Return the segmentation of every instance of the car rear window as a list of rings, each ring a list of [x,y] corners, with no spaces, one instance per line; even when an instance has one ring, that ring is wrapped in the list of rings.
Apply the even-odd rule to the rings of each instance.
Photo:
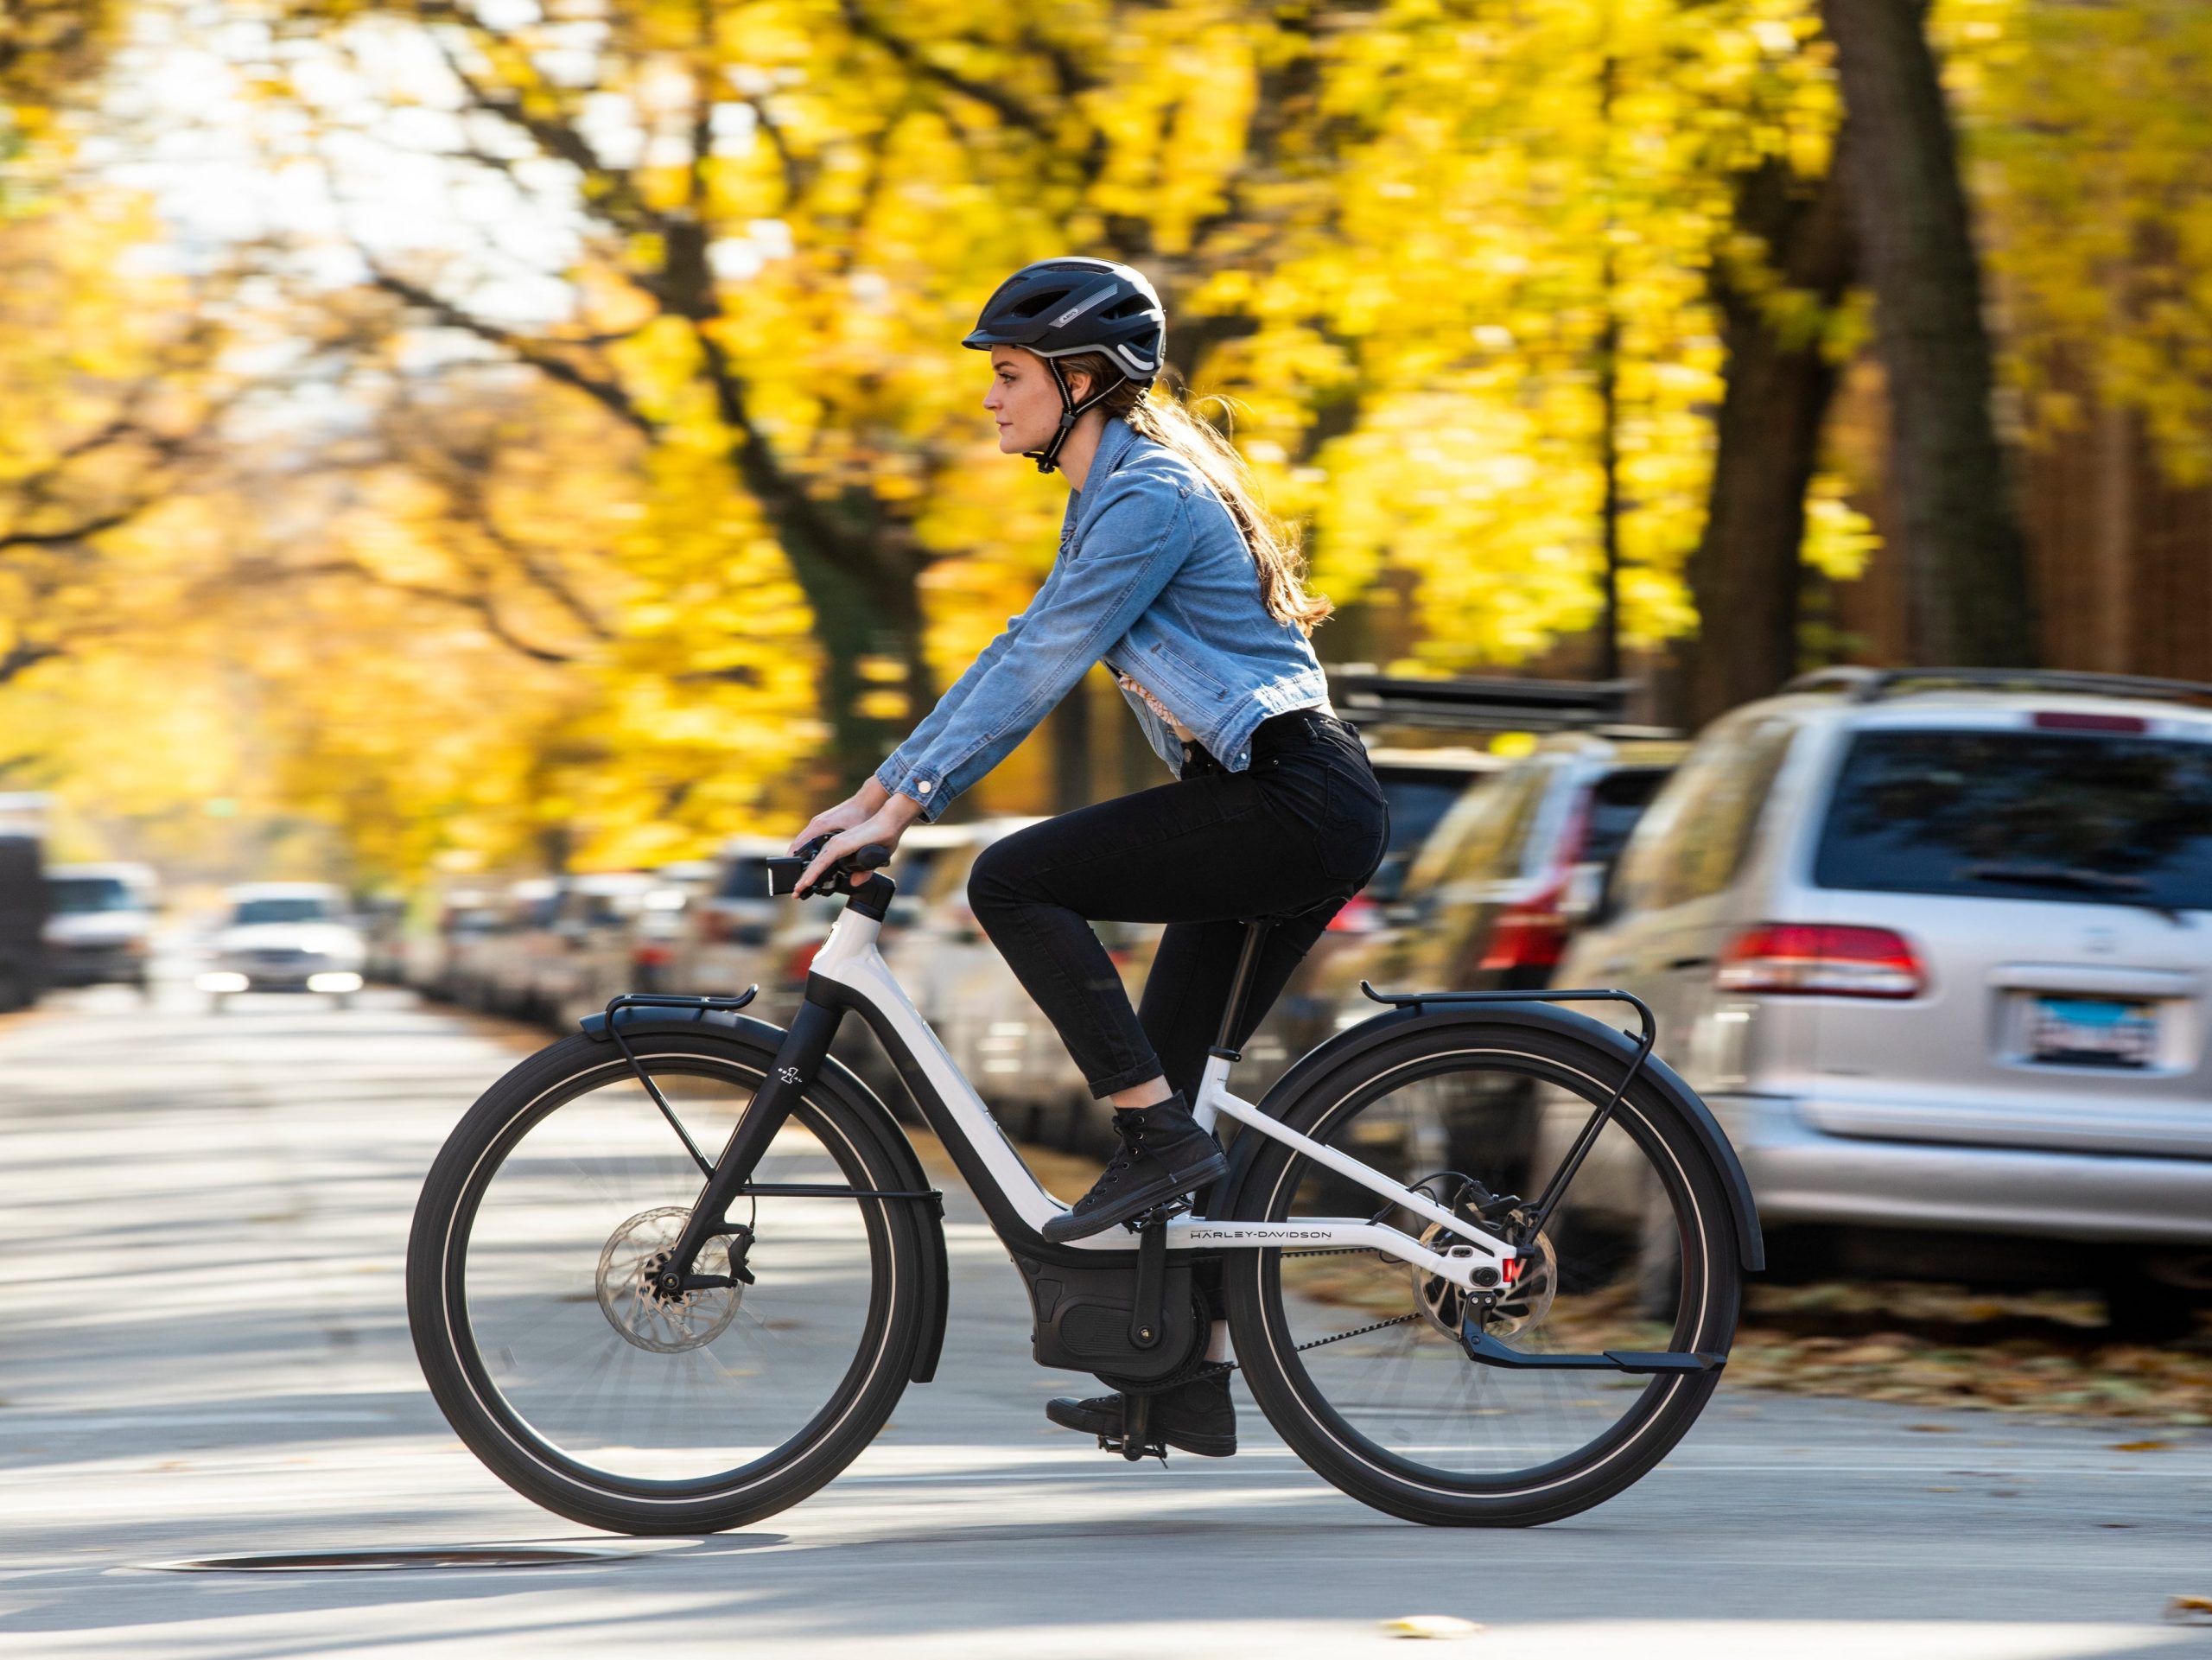
[[[1488,774],[1456,773],[1431,768],[1397,768],[1385,765],[1376,768],[1389,814],[1389,839],[1383,861],[1363,892],[1370,900],[1386,904],[1399,897],[1411,862],[1452,806]]]
[[[1401,771],[1385,767],[1377,769],[1377,779],[1382,789],[1390,817],[1389,852],[1403,852],[1417,849],[1479,774],[1463,774],[1422,769]]]
[[[1631,831],[1669,775],[1663,767],[1619,770],[1602,777],[1593,786],[1590,800],[1587,827],[1580,853],[1581,861],[1609,865],[1618,858]]]
[[[1826,887],[2054,901],[2139,904],[2171,910],[2212,908],[2212,745],[2135,735],[2012,731],[1913,729],[1864,732],[1855,738],[1840,771],[1815,858],[1815,881]]]

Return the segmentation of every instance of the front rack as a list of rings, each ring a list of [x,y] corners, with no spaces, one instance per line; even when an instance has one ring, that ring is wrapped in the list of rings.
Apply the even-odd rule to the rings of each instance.
[[[617,1012],[625,1008],[684,1008],[700,1012],[734,1012],[747,1007],[759,993],[757,985],[734,996],[696,995],[632,993],[614,996],[606,1006],[607,1033],[654,1104],[703,1174],[711,1177],[714,1166],[694,1141],[650,1074],[645,1071],[621,1030]]]

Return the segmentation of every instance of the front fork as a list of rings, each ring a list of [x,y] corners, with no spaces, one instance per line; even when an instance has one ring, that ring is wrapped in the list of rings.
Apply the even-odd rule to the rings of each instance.
[[[731,1200],[744,1194],[753,1171],[795,1110],[805,1089],[813,1083],[841,1021],[842,1010],[805,1001],[799,1005],[766,1078],[739,1119],[719,1156],[714,1161],[683,1232],[658,1275],[658,1288],[664,1297],[678,1297],[692,1288],[692,1267],[709,1240],[736,1231],[726,1217]]]

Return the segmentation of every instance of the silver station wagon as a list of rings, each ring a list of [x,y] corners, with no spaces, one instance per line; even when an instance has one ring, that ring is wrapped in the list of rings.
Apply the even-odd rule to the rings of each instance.
[[[1713,1105],[1744,1158],[1777,1267],[1788,1271],[2094,1286],[2105,1292],[2114,1326],[2148,1336],[2183,1330],[2212,1293],[2212,689],[2104,676],[1941,670],[1824,671],[1711,727],[1637,827],[1594,927],[1573,942],[1557,984],[1618,984],[1642,994],[1659,1013],[1662,1049]]]

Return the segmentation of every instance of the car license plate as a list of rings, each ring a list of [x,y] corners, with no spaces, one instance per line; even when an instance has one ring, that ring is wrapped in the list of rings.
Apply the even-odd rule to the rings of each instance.
[[[2155,1062],[2158,1047],[2158,1022],[2152,1005],[2104,1000],[2040,996],[2032,1001],[2029,1037],[2030,1059],[2042,1064],[2101,1066],[2134,1070],[2146,1069]]]

